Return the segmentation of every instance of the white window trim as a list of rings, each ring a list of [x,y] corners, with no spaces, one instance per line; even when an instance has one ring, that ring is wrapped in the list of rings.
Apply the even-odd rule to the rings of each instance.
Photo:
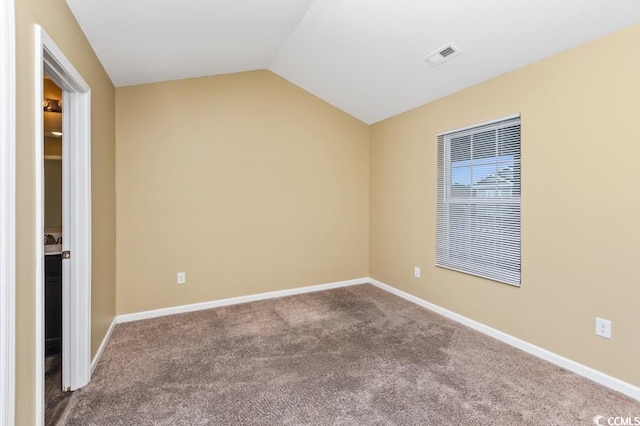
[[[0,120],[2,124],[0,130],[0,207],[0,277],[0,425],[13,425],[15,421],[15,206],[15,83],[15,17],[13,0],[3,0],[0,9],[0,27],[3,31],[0,35]]]
[[[436,135],[438,137],[473,129],[499,123],[505,121],[521,118],[521,114],[515,114],[506,116],[499,118],[486,121],[475,124],[454,129],[443,132]]]

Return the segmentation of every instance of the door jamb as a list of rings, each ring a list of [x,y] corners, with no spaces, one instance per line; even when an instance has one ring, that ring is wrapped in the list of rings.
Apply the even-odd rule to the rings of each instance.
[[[63,279],[63,383],[70,391],[85,386],[91,379],[91,138],[90,119],[91,91],[89,86],[41,26],[36,25],[35,80],[35,119],[36,203],[36,396],[36,424],[42,424],[44,420],[44,204],[44,155],[42,97],[44,71],[65,93],[65,103],[66,126],[63,130],[63,147],[72,148],[62,154],[68,158],[69,167],[68,198],[68,214],[73,218],[68,229],[63,229],[63,250],[71,251],[72,261],[64,267],[68,272]]]
[[[0,26],[2,33],[0,37],[0,119],[2,123],[0,134],[0,203],[2,207],[0,211],[0,425],[13,425],[15,420],[15,304],[15,214],[16,210],[15,187],[15,176],[16,172],[15,151],[15,23],[14,0],[2,0],[0,7]]]

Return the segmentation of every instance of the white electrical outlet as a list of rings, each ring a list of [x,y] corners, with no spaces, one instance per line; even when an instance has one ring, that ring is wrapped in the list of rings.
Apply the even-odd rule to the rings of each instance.
[[[598,335],[606,338],[611,339],[611,335],[612,329],[611,321],[604,319],[596,317],[596,328],[595,332],[597,336]]]
[[[421,271],[420,267],[416,266],[414,268],[414,277],[416,278],[420,278],[421,276]]]
[[[177,274],[177,284],[184,284],[186,281],[186,273],[184,272],[180,272],[178,273]]]

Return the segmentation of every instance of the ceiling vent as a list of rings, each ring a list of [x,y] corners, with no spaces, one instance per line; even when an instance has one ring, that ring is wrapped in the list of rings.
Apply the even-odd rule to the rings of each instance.
[[[451,43],[450,43],[443,46],[424,58],[424,60],[434,67],[461,54],[461,50]]]

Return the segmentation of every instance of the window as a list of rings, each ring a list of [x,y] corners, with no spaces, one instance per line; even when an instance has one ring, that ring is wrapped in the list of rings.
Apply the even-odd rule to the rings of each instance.
[[[438,135],[437,231],[436,265],[509,284],[519,286],[521,273],[521,210],[520,206],[521,180],[520,116],[515,116],[464,129]]]

